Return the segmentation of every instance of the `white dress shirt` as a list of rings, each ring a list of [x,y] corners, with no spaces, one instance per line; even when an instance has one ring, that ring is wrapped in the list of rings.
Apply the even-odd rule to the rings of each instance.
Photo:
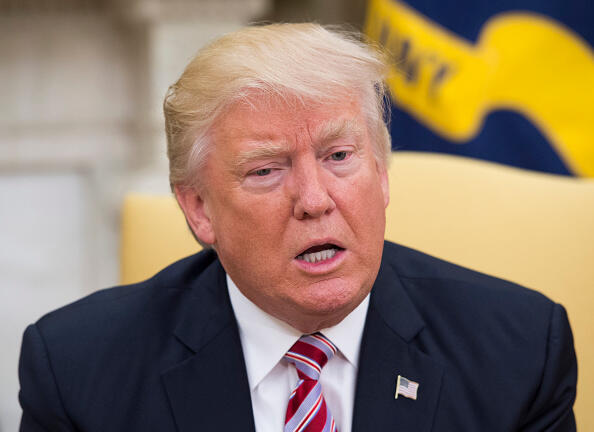
[[[243,295],[227,274],[227,284],[231,302],[238,323],[240,337],[246,365],[255,424],[257,432],[282,432],[289,395],[298,382],[298,376],[294,366],[284,360],[284,355],[289,349],[303,334],[299,331],[263,311]],[[320,331],[337,346],[338,351],[323,369],[320,378],[323,394],[328,407],[333,415],[339,432],[351,432],[355,387],[358,365],[360,345],[369,302],[369,294],[364,301],[337,325]]]

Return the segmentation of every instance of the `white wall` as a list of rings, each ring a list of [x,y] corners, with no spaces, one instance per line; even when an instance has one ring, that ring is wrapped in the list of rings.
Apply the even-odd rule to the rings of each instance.
[[[86,267],[90,261],[85,245],[89,224],[85,213],[89,197],[83,176],[77,172],[63,172],[30,173],[20,172],[0,175],[0,240],[0,289],[2,324],[0,328],[0,339],[3,353],[0,359],[0,420],[0,430],[17,430],[19,410],[15,393],[18,389],[16,355],[20,348],[22,332],[27,324],[33,322],[46,312],[79,297],[89,290]]]

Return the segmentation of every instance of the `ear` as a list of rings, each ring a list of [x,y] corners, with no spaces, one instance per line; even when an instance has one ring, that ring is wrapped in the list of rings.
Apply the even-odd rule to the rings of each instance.
[[[174,189],[177,200],[182,209],[188,224],[196,237],[202,242],[210,245],[214,244],[216,240],[208,208],[203,196],[194,188],[185,186],[176,185]]]
[[[388,170],[386,165],[382,163],[376,163],[376,165],[380,179],[380,184],[384,198],[384,207],[387,208],[390,199],[389,192],[389,183]]]

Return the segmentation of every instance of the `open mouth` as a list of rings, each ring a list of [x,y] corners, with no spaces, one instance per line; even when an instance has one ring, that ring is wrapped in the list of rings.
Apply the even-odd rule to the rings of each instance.
[[[345,249],[330,243],[326,243],[328,244],[319,245],[311,247],[304,251],[295,258],[310,263],[315,263],[327,260],[333,258],[337,252]]]

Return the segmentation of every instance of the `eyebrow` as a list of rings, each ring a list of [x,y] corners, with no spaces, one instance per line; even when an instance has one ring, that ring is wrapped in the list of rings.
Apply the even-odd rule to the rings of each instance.
[[[279,157],[290,152],[291,146],[287,144],[280,144],[267,141],[257,141],[258,146],[252,149],[240,152],[236,159],[236,165],[241,166],[255,160]]]
[[[355,120],[349,119],[338,119],[326,122],[312,134],[315,136],[314,147],[321,147],[330,141],[338,139],[347,136],[355,136],[357,143],[365,131]],[[265,140],[261,141],[257,140],[252,142],[257,146],[256,147],[239,153],[235,161],[236,166],[241,166],[256,160],[274,158],[282,156],[290,153],[293,146],[289,143],[277,143]]]
[[[352,119],[336,119],[325,123],[316,133],[316,142],[321,144],[347,136],[352,136],[358,139],[360,139],[364,133],[364,130],[356,120]]]

